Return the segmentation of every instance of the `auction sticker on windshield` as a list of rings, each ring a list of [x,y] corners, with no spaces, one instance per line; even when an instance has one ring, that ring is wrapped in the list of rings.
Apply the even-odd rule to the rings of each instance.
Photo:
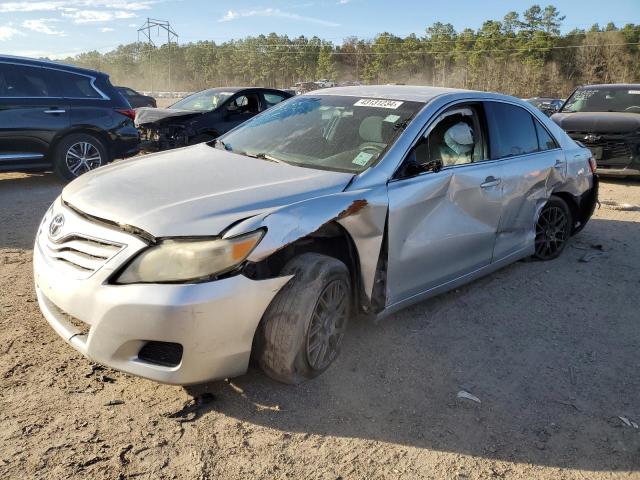
[[[376,99],[360,99],[353,105],[355,106],[370,107],[392,109],[396,109],[405,102],[399,101],[388,100]]]

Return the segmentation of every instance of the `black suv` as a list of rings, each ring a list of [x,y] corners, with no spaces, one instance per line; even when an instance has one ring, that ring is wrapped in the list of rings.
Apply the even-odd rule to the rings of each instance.
[[[20,171],[53,168],[58,175],[66,180],[70,180],[87,171],[106,164],[114,159],[127,157],[136,154],[139,149],[139,135],[133,121],[135,114],[128,102],[111,84],[107,75],[100,72],[44,61],[0,55],[0,170]]]

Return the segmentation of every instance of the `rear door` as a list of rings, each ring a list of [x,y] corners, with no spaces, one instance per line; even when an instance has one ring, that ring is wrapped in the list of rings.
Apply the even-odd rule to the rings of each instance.
[[[502,207],[501,170],[500,162],[492,161],[487,157],[486,135],[484,131],[481,106],[477,105],[457,105],[442,115],[410,152],[404,163],[432,164],[436,161],[445,161],[441,170],[399,177],[392,180],[388,185],[389,205],[388,233],[389,245],[388,280],[389,306],[451,282],[491,263],[493,250]],[[474,140],[473,150],[456,158],[448,154],[444,139],[448,130],[462,123],[471,127]]]
[[[2,63],[0,67],[0,168],[16,168],[34,166],[47,163],[50,144],[58,132],[68,127],[69,123],[68,105],[62,97],[55,71],[47,68],[9,63]]]
[[[566,175],[566,164],[564,154],[558,143],[540,121],[522,106],[505,102],[485,101],[484,106],[487,118],[490,143],[491,158],[499,161],[502,165],[503,208],[494,253],[494,261],[513,255],[520,255],[524,252],[533,251],[537,214],[557,184],[563,182]]]

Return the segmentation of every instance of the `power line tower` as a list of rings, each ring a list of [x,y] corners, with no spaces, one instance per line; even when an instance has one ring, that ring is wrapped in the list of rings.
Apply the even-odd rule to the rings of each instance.
[[[156,47],[156,43],[152,40],[152,32],[156,30],[156,37],[160,37],[161,31],[166,32],[166,43],[169,48],[169,88],[171,91],[171,72],[172,62],[171,49],[172,43],[178,44],[178,35],[171,26],[169,21],[147,18],[146,22],[137,30],[138,34],[138,42],[140,42],[141,35],[148,40],[147,42],[150,47]],[[152,59],[152,48],[149,48],[149,63],[151,82],[151,91],[153,91],[153,82]]]

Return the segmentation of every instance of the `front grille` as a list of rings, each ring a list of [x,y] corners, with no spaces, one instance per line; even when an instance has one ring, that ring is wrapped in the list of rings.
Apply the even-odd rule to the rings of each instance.
[[[50,259],[86,276],[90,275],[101,267],[114,256],[121,251],[124,246],[120,244],[109,241],[76,234],[68,236],[56,241],[52,240],[44,233],[40,234],[44,237],[41,242],[43,253]]]
[[[632,158],[633,154],[633,150],[632,146],[629,142],[619,138],[601,138],[595,141],[589,141],[585,139],[590,133],[588,132],[571,132],[570,136],[575,140],[579,141],[592,151],[598,162],[598,167],[622,168],[628,165]]]
[[[138,354],[139,359],[146,362],[168,367],[174,367],[180,364],[183,353],[183,348],[181,344],[169,342],[149,341],[141,349]]]
[[[587,148],[594,149],[600,147],[603,149],[603,159],[613,158],[620,157],[629,157],[632,155],[631,146],[623,141],[601,140],[593,143],[583,142]]]

